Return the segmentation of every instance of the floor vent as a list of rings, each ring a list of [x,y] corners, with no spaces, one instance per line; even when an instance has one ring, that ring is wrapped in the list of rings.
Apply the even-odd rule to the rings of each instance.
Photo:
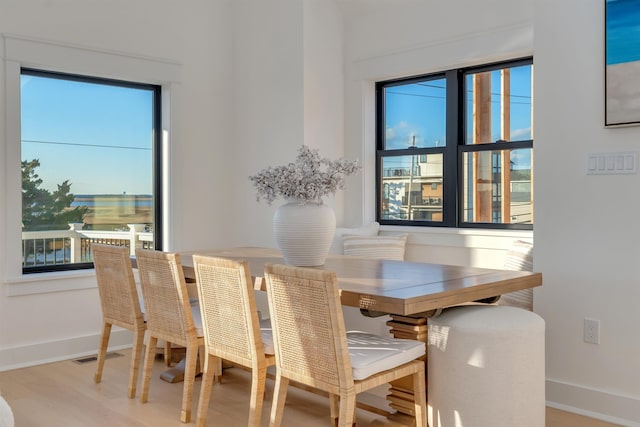
[[[93,356],[89,356],[82,358],[73,360],[73,362],[79,364],[83,364],[97,361],[97,355],[91,355]],[[111,352],[106,354],[106,359],[109,359],[123,356],[122,354],[115,352]]]

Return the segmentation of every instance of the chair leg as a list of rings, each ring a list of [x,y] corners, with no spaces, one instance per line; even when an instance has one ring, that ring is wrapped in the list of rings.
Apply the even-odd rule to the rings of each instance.
[[[191,416],[192,397],[195,379],[198,351],[198,344],[191,344],[186,347],[186,359],[184,378],[183,394],[181,414],[181,421],[185,423],[190,422]]]
[[[155,349],[157,345],[157,338],[150,335],[146,350],[143,371],[142,386],[142,390],[140,400],[143,403],[147,402],[148,398],[150,380],[155,357]]]
[[[166,366],[169,367],[172,365],[172,360],[171,362],[172,354],[172,346],[170,342],[166,341],[165,340],[164,357],[164,361]]]
[[[335,394],[330,393],[329,396],[330,407],[331,425],[335,427],[339,426],[338,425],[339,413],[339,396]]]
[[[282,421],[283,413],[289,381],[287,378],[282,377],[280,373],[276,373],[276,376],[274,388],[274,392],[269,425],[271,427],[280,427]]]
[[[207,357],[207,353],[205,348],[203,344],[202,346],[199,347],[197,359],[196,374],[197,375],[202,374],[203,372],[205,361]]]
[[[339,408],[339,412],[338,427],[350,427],[354,426],[355,418],[356,396],[354,391],[349,392],[345,392],[340,394]]]
[[[427,427],[427,420],[426,387],[425,374],[424,370],[420,370],[414,374],[412,379],[414,387],[415,420],[417,427]]]
[[[252,370],[252,381],[251,390],[250,409],[248,426],[253,427],[259,427],[263,405],[265,390],[266,377],[267,369],[266,365]]]
[[[104,322],[102,330],[99,345],[97,357],[97,365],[96,370],[94,376],[94,382],[99,383],[101,382],[102,374],[108,346],[112,324]]]
[[[128,393],[129,398],[135,398],[137,385],[139,374],[139,369],[142,358],[142,355],[144,347],[144,341],[145,329],[139,329],[134,331],[134,339],[131,360],[129,380]]]
[[[213,363],[212,361],[212,368],[215,373],[215,382],[217,383],[221,383],[222,381],[222,377],[223,373],[222,364],[223,362],[221,358],[217,357],[216,357],[214,361]]]
[[[202,376],[201,390],[198,404],[196,422],[196,426],[200,427],[204,427],[205,425],[210,399],[211,392],[215,377],[215,368],[216,358],[208,353],[204,359],[203,378]]]

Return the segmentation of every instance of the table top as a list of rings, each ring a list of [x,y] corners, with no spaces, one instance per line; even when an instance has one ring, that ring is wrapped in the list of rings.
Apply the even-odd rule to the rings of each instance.
[[[491,269],[402,261],[381,260],[339,255],[329,255],[324,265],[312,268],[331,270],[336,272],[343,305],[406,316],[418,315],[449,306],[465,303],[542,285],[542,273]],[[193,265],[191,255],[196,254],[214,256],[239,260],[247,260],[257,289],[264,289],[263,273],[265,263],[284,264],[284,260],[277,249],[250,247],[237,247],[224,249],[207,249],[180,253],[186,278],[194,278]]]

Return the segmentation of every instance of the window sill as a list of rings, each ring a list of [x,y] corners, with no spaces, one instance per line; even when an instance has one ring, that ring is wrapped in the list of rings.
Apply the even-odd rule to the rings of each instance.
[[[11,297],[69,291],[87,289],[91,289],[97,287],[95,276],[95,270],[83,270],[30,274],[11,279],[5,280],[5,295]]]
[[[484,229],[432,227],[421,227],[384,225],[380,227],[380,234],[387,234],[408,233],[408,239],[407,243],[411,245],[418,245],[441,246],[477,249],[508,249],[514,240],[519,239],[529,241],[533,241],[533,230],[506,230]]]

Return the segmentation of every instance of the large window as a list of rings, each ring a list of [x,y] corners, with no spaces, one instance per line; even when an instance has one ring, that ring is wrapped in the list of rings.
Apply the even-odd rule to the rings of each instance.
[[[22,214],[22,264],[24,273],[85,268],[92,268],[91,243],[96,242],[129,246],[133,251],[136,247],[161,248],[162,210],[160,184],[161,178],[160,86],[49,72],[22,68],[20,82],[21,126]]]
[[[530,58],[471,68],[448,70],[442,73],[380,82],[376,84],[377,124],[377,220],[383,224],[531,229],[533,225],[533,103],[532,90],[533,64]]]

